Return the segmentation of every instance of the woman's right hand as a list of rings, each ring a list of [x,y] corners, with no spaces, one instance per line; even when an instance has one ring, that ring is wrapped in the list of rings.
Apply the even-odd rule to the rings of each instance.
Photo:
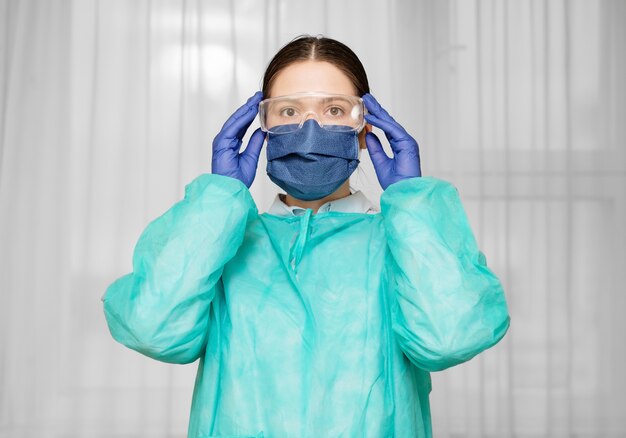
[[[245,150],[240,153],[243,138],[247,130],[258,113],[258,104],[263,98],[262,92],[258,91],[225,122],[221,130],[215,138],[213,142],[212,167],[212,173],[235,178],[240,180],[249,188],[254,180],[260,154],[266,134],[259,128],[253,133]]]

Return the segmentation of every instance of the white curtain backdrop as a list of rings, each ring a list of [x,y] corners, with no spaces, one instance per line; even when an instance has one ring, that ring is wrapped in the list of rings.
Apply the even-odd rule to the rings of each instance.
[[[359,55],[368,71],[372,93],[420,143],[424,174],[448,180],[457,185],[482,251],[505,286],[513,326],[501,343],[466,364],[433,375],[432,409],[435,437],[626,437],[626,323],[623,317],[626,306],[626,6],[625,0],[501,0],[325,1],[301,0],[0,0],[0,438],[41,437],[185,437],[197,363],[180,366],[158,363],[115,343],[108,333],[100,299],[108,284],[131,269],[131,253],[143,228],[183,196],[185,184],[210,169],[211,143],[225,119],[259,87],[264,69],[276,50],[300,33],[322,34],[344,41]],[[352,183],[376,202],[381,192],[366,153]],[[264,155],[251,192],[263,212],[277,191],[266,176]]]

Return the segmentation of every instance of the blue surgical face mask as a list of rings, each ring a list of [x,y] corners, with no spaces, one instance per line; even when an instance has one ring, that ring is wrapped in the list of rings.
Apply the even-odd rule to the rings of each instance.
[[[267,146],[267,173],[271,180],[293,197],[302,200],[315,200],[323,198],[331,194],[339,188],[343,182],[347,180],[359,164],[359,150],[358,135],[357,131],[334,130],[332,125],[322,129],[315,119],[308,119],[301,128],[293,132],[283,133],[268,133]]]

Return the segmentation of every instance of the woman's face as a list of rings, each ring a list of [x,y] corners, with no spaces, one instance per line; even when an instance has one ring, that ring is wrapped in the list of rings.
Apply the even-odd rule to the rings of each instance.
[[[323,92],[331,94],[357,95],[356,90],[349,78],[338,68],[334,65],[325,61],[306,60],[293,63],[281,70],[275,78],[266,98],[281,96],[302,92]],[[366,133],[371,131],[371,125],[367,124],[363,130],[359,135],[359,142],[362,149],[366,147],[364,139]]]

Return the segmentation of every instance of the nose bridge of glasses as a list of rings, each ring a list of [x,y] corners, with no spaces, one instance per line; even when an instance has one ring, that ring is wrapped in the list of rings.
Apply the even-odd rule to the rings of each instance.
[[[324,125],[322,118],[317,111],[314,111],[311,110],[304,112],[301,117],[300,126],[302,126],[307,120],[311,119],[316,120],[319,125],[322,126]]]

